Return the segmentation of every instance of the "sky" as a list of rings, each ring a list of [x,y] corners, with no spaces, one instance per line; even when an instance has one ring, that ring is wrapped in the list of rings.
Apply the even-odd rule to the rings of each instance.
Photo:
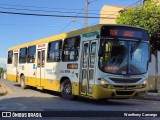
[[[45,17],[33,16],[15,15],[11,14],[4,14],[0,13],[0,58],[7,58],[7,52],[8,48],[14,46],[28,42],[51,36],[54,35],[65,32],[81,28],[84,26],[84,18],[77,18],[73,17],[69,18]],[[65,16],[63,15],[76,16],[84,16],[85,0],[0,0],[0,12],[11,12],[41,14],[60,15]],[[95,16],[99,17],[99,15],[101,8],[105,5],[129,6],[130,6],[134,4],[139,0],[88,0],[90,4],[89,5],[88,10],[89,8],[89,16]],[[88,25],[91,26],[99,23],[99,19],[89,19],[88,21]]]

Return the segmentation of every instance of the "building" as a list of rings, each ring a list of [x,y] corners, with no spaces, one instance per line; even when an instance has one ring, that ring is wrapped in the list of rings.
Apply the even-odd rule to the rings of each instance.
[[[101,10],[100,13],[100,18],[101,16],[100,23],[101,24],[116,24],[116,19],[120,12],[124,12],[122,11],[126,10],[130,8],[133,8],[133,6],[118,6],[108,5],[104,5]],[[160,4],[160,0],[154,0],[158,3],[156,4]],[[145,1],[147,0],[142,0],[145,5]],[[143,2],[139,3],[142,4],[142,3]],[[105,17],[105,19],[102,18]]]
[[[116,24],[116,21],[115,21],[117,17],[118,16],[120,11],[121,11],[125,8],[127,7],[125,6],[118,6],[104,5],[101,10],[100,13],[100,18],[101,16],[100,23],[101,24],[107,24],[105,23],[110,24]],[[104,20],[103,17],[106,17]]]

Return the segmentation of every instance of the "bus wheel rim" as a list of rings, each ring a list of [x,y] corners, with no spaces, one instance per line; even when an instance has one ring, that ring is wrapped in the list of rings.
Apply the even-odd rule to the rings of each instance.
[[[71,85],[70,84],[66,84],[64,88],[65,95],[66,94],[68,95],[71,94]]]

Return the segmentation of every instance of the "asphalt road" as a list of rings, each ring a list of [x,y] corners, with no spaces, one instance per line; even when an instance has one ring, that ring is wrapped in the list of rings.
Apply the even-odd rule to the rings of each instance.
[[[77,99],[73,100],[68,100],[62,99],[58,93],[50,91],[41,91],[36,89],[32,87],[28,89],[22,90],[19,84],[5,80],[0,80],[0,82],[4,83],[5,84],[13,91],[6,95],[0,97],[0,111],[114,111],[125,112],[129,111],[134,112],[148,111],[149,112],[160,111],[160,102],[158,101],[145,100],[133,99],[121,99],[123,100],[117,99],[111,99],[104,101],[99,101],[78,97]]]

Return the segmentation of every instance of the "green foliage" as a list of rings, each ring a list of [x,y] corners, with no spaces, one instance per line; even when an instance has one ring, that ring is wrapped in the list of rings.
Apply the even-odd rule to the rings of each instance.
[[[125,24],[134,26],[141,27],[147,30],[149,30],[148,31],[150,38],[150,42],[152,50],[153,55],[158,49],[160,52],[160,4],[158,4],[153,0],[146,0],[144,6],[137,6],[133,8],[131,8],[120,14],[116,21],[119,24]]]
[[[0,67],[0,76],[4,71],[2,70],[4,69]]]

